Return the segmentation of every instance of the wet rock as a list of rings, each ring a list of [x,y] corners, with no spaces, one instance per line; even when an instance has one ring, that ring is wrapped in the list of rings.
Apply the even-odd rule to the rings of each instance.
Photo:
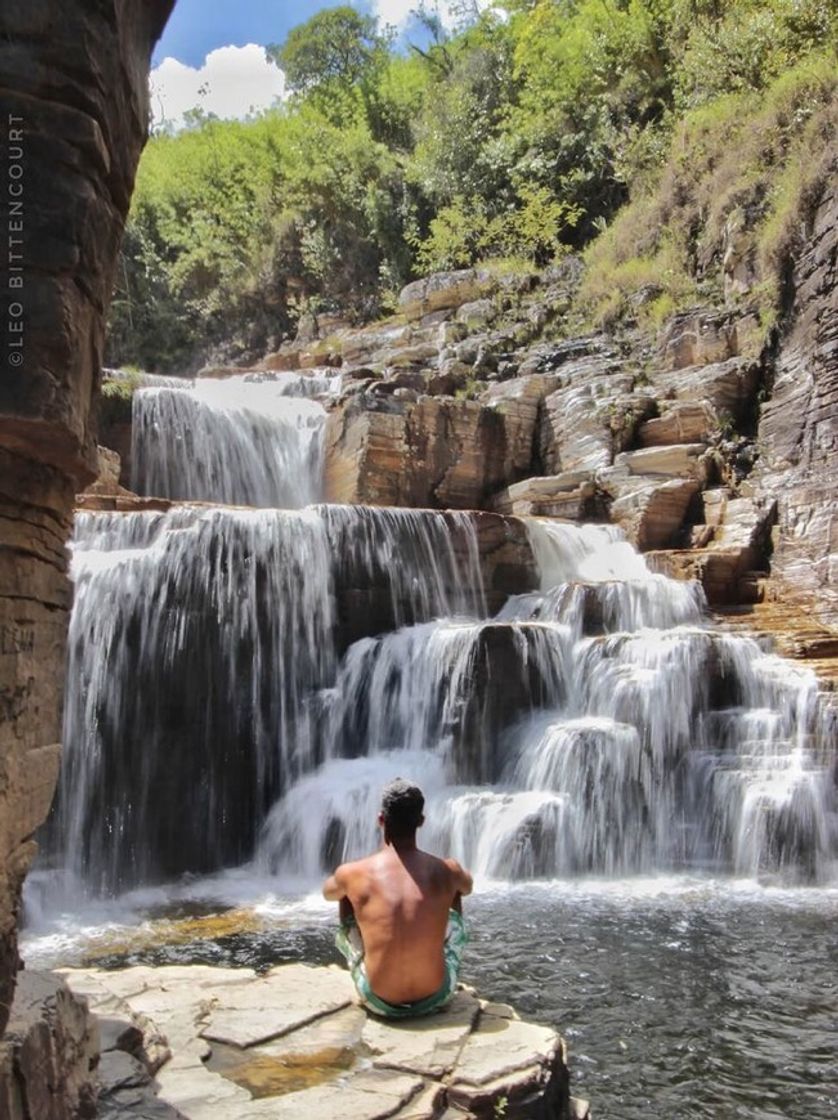
[[[338,529],[334,530],[335,554],[343,558],[335,572],[335,589],[338,630],[338,646],[342,650],[361,638],[390,632],[399,625],[428,619],[414,617],[412,603],[395,598],[387,572],[377,570],[367,557],[362,564],[353,563],[353,558],[360,541],[363,552],[362,534],[357,521],[352,521],[353,540],[343,538]],[[485,609],[490,616],[499,610],[510,594],[534,589],[538,582],[532,550],[524,523],[517,519],[486,512],[469,512],[466,516],[477,537],[477,552],[486,604]],[[463,522],[453,515],[443,514],[447,541],[458,564],[465,566],[469,558],[469,542],[463,530]],[[407,526],[400,530],[394,525],[397,542],[401,531],[405,533],[404,544],[396,550],[408,552],[413,547]],[[473,587],[473,613],[482,613],[481,588]],[[463,590],[452,585],[446,590],[452,597]]]
[[[504,733],[517,719],[543,706],[555,705],[559,699],[550,666],[555,661],[555,649],[545,656],[543,627],[537,622],[492,622],[483,626],[474,644],[471,661],[471,680],[467,694],[457,714],[455,737],[457,747],[453,760],[457,780],[465,784],[482,785],[499,781],[505,760],[502,753]]]
[[[701,582],[710,605],[724,605],[757,601],[762,592],[754,574],[766,566],[771,530],[776,514],[776,503],[772,500],[756,500],[748,498],[735,498],[725,489],[707,491],[703,496],[708,535],[695,541],[698,547],[690,551],[677,551],[650,555],[649,562],[654,569],[673,578],[694,579]]]
[[[103,1074],[102,1116],[157,1120],[271,1120],[309,1116],[324,1120],[435,1120],[445,1114],[494,1120],[500,1110],[509,1118],[540,1120],[569,1119],[568,1077],[564,1045],[552,1029],[521,1022],[511,1007],[480,1000],[469,990],[459,992],[446,1010],[424,1018],[389,1022],[369,1015],[357,1006],[327,1007],[332,988],[339,1004],[352,987],[346,971],[287,964],[259,978],[250,970],[211,969],[199,966],[130,969],[122,972],[67,970],[68,982],[95,993],[101,1007],[115,999],[127,1002],[135,1014],[156,1008],[158,1030],[181,1024],[177,1042],[170,1038],[174,1054],[149,1085],[143,1065],[118,1052],[108,1056]],[[299,1004],[295,1023],[270,1043],[231,1045],[205,1041],[211,1023],[245,1006],[249,1014],[283,1016],[283,993],[302,993],[303,980],[323,995],[313,1021]]]

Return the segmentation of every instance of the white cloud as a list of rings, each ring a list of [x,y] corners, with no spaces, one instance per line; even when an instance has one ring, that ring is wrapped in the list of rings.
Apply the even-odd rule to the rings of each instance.
[[[418,0],[373,0],[373,10],[382,25],[391,25],[397,27],[401,27],[408,23],[412,13],[418,6]]]
[[[190,67],[168,56],[151,72],[151,100],[154,125],[168,123],[179,129],[183,123],[183,114],[191,109],[198,108],[222,118],[243,118],[251,112],[265,109],[284,93],[284,76],[275,64],[267,61],[263,46],[249,44],[243,47],[227,46],[209,52],[201,69]]]
[[[404,28],[411,20],[413,13],[420,7],[420,0],[372,0],[373,11],[383,25],[388,24],[400,29]],[[431,0],[425,5],[430,12],[438,14],[443,25],[450,30],[456,24],[458,17],[453,10],[462,6],[451,0]],[[486,8],[491,0],[475,0],[475,7]]]

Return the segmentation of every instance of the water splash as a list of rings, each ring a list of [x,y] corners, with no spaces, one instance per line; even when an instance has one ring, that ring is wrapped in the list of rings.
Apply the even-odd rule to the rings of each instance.
[[[768,873],[817,877],[830,861],[828,736],[818,707],[814,674],[767,655],[750,639],[721,634],[704,624],[706,606],[700,588],[652,574],[614,528],[532,523],[528,526],[542,577],[542,592],[513,597],[493,622],[434,622],[350,647],[328,699],[328,755],[340,761],[341,780],[354,791],[335,833],[325,836],[323,818],[294,811],[293,793],[275,811],[286,825],[267,829],[260,846],[262,862],[287,874],[315,877],[327,868],[329,857],[354,858],[373,842],[376,797],[389,771],[433,758],[434,780],[428,793],[425,841],[434,850],[451,853],[488,878],[602,874],[620,876],[695,865],[757,876]],[[320,774],[306,778],[306,788],[316,800]],[[337,820],[337,792],[327,819]],[[323,770],[323,781],[335,774],[330,762]],[[288,844],[288,828],[301,840]]]

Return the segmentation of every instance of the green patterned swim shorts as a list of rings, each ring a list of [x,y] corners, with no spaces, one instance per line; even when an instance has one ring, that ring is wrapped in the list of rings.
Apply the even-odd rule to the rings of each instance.
[[[439,990],[420,1000],[402,1004],[391,1004],[381,999],[373,992],[366,974],[364,963],[364,951],[360,933],[354,919],[342,923],[335,940],[336,946],[346,960],[358,994],[367,1009],[378,1015],[389,1018],[402,1018],[423,1016],[443,1007],[449,1002],[456,990],[463,951],[468,939],[468,935],[461,913],[451,909],[443,950],[445,969],[445,978]]]

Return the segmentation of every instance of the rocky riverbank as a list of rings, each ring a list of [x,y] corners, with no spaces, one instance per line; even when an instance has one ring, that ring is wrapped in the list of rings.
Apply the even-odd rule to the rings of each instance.
[[[586,1103],[570,1098],[566,1045],[553,1029],[521,1021],[512,1007],[482,999],[471,989],[463,988],[445,1011],[423,1019],[392,1024],[369,1015],[357,1005],[349,975],[342,969],[289,964],[259,975],[252,970],[198,966],[136,967],[118,971],[71,969],[60,975],[22,972],[8,1036],[0,1055],[10,1074],[2,1082],[12,1090],[2,1115],[10,1120],[50,1120],[70,1114],[107,1120],[277,1120],[310,1116],[322,1120],[455,1120],[495,1120],[581,1120],[589,1114]]]

